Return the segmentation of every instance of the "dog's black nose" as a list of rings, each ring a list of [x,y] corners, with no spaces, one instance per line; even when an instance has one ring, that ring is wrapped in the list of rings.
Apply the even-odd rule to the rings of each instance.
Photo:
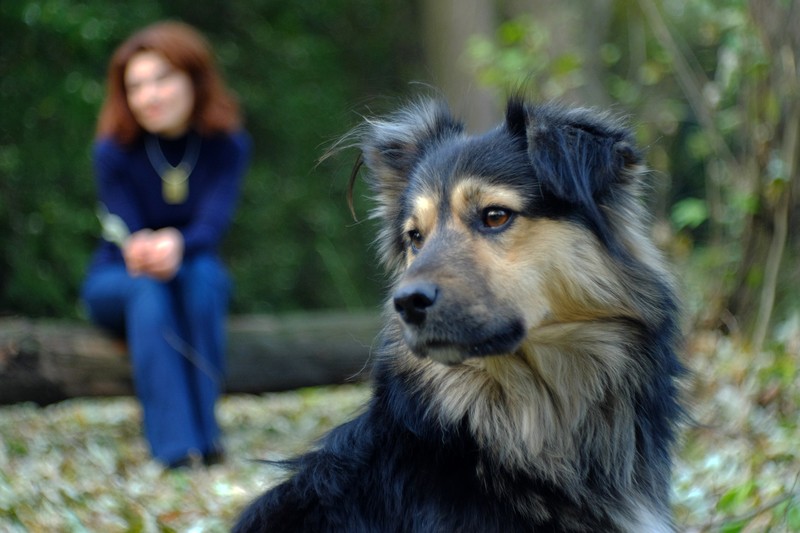
[[[424,322],[426,315],[427,309],[435,303],[439,293],[438,285],[428,282],[420,281],[402,285],[394,294],[393,300],[395,309],[406,323],[419,326]]]

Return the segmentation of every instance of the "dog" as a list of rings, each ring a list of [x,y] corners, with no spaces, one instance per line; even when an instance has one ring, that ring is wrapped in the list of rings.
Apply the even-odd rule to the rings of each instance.
[[[669,501],[671,452],[682,420],[679,306],[673,281],[658,250],[647,236],[647,210],[642,200],[647,171],[629,129],[618,119],[595,110],[533,104],[514,96],[507,103],[504,123],[483,135],[468,135],[441,100],[420,98],[388,117],[367,119],[350,137],[361,153],[349,189],[361,163],[376,206],[370,214],[380,222],[377,240],[380,256],[391,277],[385,324],[373,369],[373,395],[362,413],[324,436],[313,450],[289,462],[290,477],[249,504],[233,530],[237,532],[673,532]]]

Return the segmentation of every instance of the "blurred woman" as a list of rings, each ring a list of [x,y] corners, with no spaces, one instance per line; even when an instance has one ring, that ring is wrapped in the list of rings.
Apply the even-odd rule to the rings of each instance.
[[[105,240],[97,248],[81,291],[91,321],[126,338],[132,363],[135,390],[143,409],[144,432],[154,457],[170,468],[220,462],[223,451],[220,430],[215,415],[215,404],[222,390],[224,371],[225,325],[231,283],[218,255],[218,247],[231,221],[249,158],[250,140],[242,128],[238,105],[220,76],[207,40],[192,27],[179,22],[160,22],[140,30],[123,42],[112,56],[108,70],[106,98],[98,120],[93,156]]]

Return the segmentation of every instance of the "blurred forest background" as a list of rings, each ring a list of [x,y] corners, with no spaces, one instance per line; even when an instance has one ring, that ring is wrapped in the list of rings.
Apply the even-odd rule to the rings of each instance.
[[[180,18],[200,28],[212,41],[225,75],[240,97],[256,147],[239,214],[223,250],[237,284],[234,313],[373,308],[378,303],[385,280],[375,266],[370,223],[353,223],[346,207],[344,189],[355,154],[346,153],[318,165],[319,156],[364,115],[390,111],[407,96],[440,91],[474,131],[488,128],[501,120],[504,96],[523,87],[533,98],[606,108],[630,117],[652,169],[657,240],[685,272],[693,322],[745,334],[760,346],[774,324],[790,319],[798,304],[798,200],[800,14],[795,0],[599,0],[592,2],[537,0],[383,0],[332,0],[292,3],[275,0],[213,2],[140,0],[134,3],[104,0],[4,0],[0,6],[0,267],[0,314],[40,317],[78,317],[77,290],[99,231],[89,153],[96,115],[103,97],[106,63],[113,49],[132,31],[159,18]],[[358,196],[356,209],[363,220],[370,205]]]
[[[99,233],[90,155],[96,115],[103,99],[106,64],[114,48],[134,30],[157,19],[174,18],[194,24],[210,38],[224,73],[241,100],[256,150],[239,211],[223,252],[238,286],[232,312],[280,314],[308,310],[369,310],[378,307],[386,280],[376,266],[364,187],[356,186],[357,223],[349,215],[344,192],[356,154],[346,151],[319,164],[318,158],[365,115],[388,112],[417,94],[442,94],[473,132],[500,122],[506,95],[522,89],[534,99],[605,108],[629,118],[651,167],[653,235],[675,265],[688,310],[686,360],[693,373],[686,387],[694,417],[681,444],[674,473],[675,515],[682,531],[800,531],[800,231],[800,0],[319,0],[311,1],[1,0],[0,5],[0,316],[79,319],[78,288]],[[6,407],[0,418],[0,528],[75,531],[226,531],[238,508],[264,485],[262,472],[243,459],[213,471],[166,478],[149,462],[138,432],[135,403],[125,398],[65,402],[41,409],[28,405]],[[279,457],[345,417],[367,394],[365,387],[350,385],[342,389],[300,391],[261,398],[226,396],[221,408],[232,457]]]

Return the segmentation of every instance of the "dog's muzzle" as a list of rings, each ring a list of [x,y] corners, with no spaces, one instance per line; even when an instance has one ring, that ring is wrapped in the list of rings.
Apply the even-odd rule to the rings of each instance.
[[[396,288],[392,298],[394,308],[403,324],[403,338],[413,353],[421,357],[428,357],[443,364],[456,364],[468,358],[510,353],[519,345],[525,333],[522,322],[517,316],[497,312],[497,307],[482,299],[482,305],[476,305],[454,298],[451,290],[450,298],[446,298],[446,290],[435,282],[423,279],[406,281]]]

